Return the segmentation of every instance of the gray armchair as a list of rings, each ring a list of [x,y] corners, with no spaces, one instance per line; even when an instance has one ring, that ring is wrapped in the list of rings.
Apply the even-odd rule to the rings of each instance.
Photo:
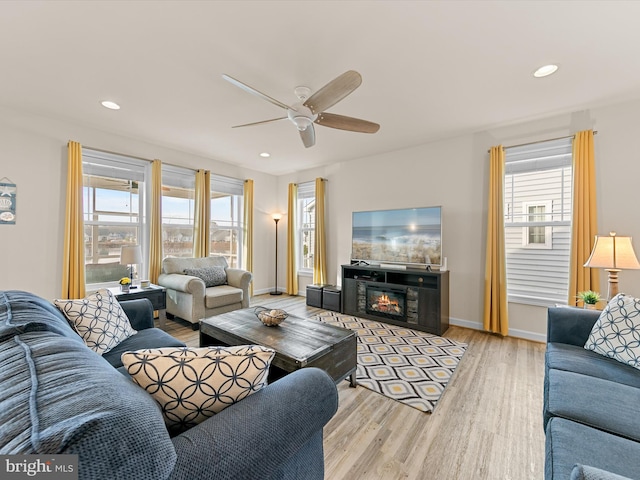
[[[158,284],[167,289],[167,313],[191,322],[195,330],[201,319],[250,306],[249,286],[252,279],[252,273],[241,269],[229,268],[225,258],[221,256],[198,258],[164,258],[162,266],[162,273],[158,279]],[[227,284],[210,287],[205,287],[205,281],[198,277],[184,274],[185,269],[205,268],[224,267],[226,274]]]

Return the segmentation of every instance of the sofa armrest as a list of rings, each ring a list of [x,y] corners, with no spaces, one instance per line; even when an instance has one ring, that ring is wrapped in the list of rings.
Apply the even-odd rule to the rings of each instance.
[[[246,291],[247,290],[252,279],[252,273],[248,271],[240,269],[232,268],[227,268],[226,271],[228,284],[235,287],[240,288]]]
[[[570,307],[553,307],[548,309],[547,338],[547,343],[563,343],[578,346],[584,346],[591,332],[593,326],[598,319],[601,312],[597,310],[593,310]]]
[[[332,379],[322,370],[315,368],[305,368],[296,371],[269,385],[260,391],[227,408],[218,414],[173,439],[178,458],[170,480],[213,479],[269,479],[285,463],[309,442],[322,432],[324,426],[336,412],[338,403],[337,389]],[[320,442],[318,454],[322,458],[322,448]]]
[[[142,299],[137,299],[121,301],[119,302],[122,308],[129,319],[132,327],[136,330],[142,330],[154,327],[153,307],[151,302],[146,298],[140,298]]]
[[[166,288],[194,295],[204,299],[205,291],[205,284],[203,280],[198,277],[175,273],[169,274],[163,274],[165,273],[159,275],[158,284]]]

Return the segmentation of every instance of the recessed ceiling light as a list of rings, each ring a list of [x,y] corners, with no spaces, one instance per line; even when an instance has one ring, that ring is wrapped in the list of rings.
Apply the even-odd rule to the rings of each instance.
[[[558,66],[553,64],[549,64],[541,67],[536,70],[533,75],[537,78],[545,77],[554,73],[558,70]]]
[[[261,157],[265,158],[269,158],[271,156],[270,153],[266,152],[263,152],[259,154]]]
[[[119,110],[121,108],[117,103],[110,101],[102,101],[101,104],[105,107],[109,109],[115,110]]]

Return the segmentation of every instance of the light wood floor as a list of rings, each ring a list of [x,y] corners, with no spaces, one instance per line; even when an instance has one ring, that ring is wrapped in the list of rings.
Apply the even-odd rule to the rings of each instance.
[[[524,480],[543,479],[544,461],[544,436],[542,426],[542,401],[545,345],[518,339],[500,337],[460,327],[450,327],[444,337],[468,343],[468,348],[445,391],[432,414],[426,414],[361,387],[350,388],[345,380],[338,386],[340,402],[338,412],[325,428],[324,433],[326,480],[410,479],[415,480]],[[308,317],[323,310],[306,306],[304,297],[262,295],[252,298],[252,305],[276,306],[298,316]],[[183,322],[167,320],[166,331],[192,346],[198,346],[199,334]]]

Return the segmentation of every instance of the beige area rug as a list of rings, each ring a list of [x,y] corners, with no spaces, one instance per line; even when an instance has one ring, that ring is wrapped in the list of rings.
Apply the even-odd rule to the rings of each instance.
[[[359,318],[334,312],[324,312],[311,318],[324,322],[353,330],[358,334],[357,359],[357,381],[359,385],[392,399],[428,413],[432,412],[467,348],[467,344],[451,340],[424,332]]]

